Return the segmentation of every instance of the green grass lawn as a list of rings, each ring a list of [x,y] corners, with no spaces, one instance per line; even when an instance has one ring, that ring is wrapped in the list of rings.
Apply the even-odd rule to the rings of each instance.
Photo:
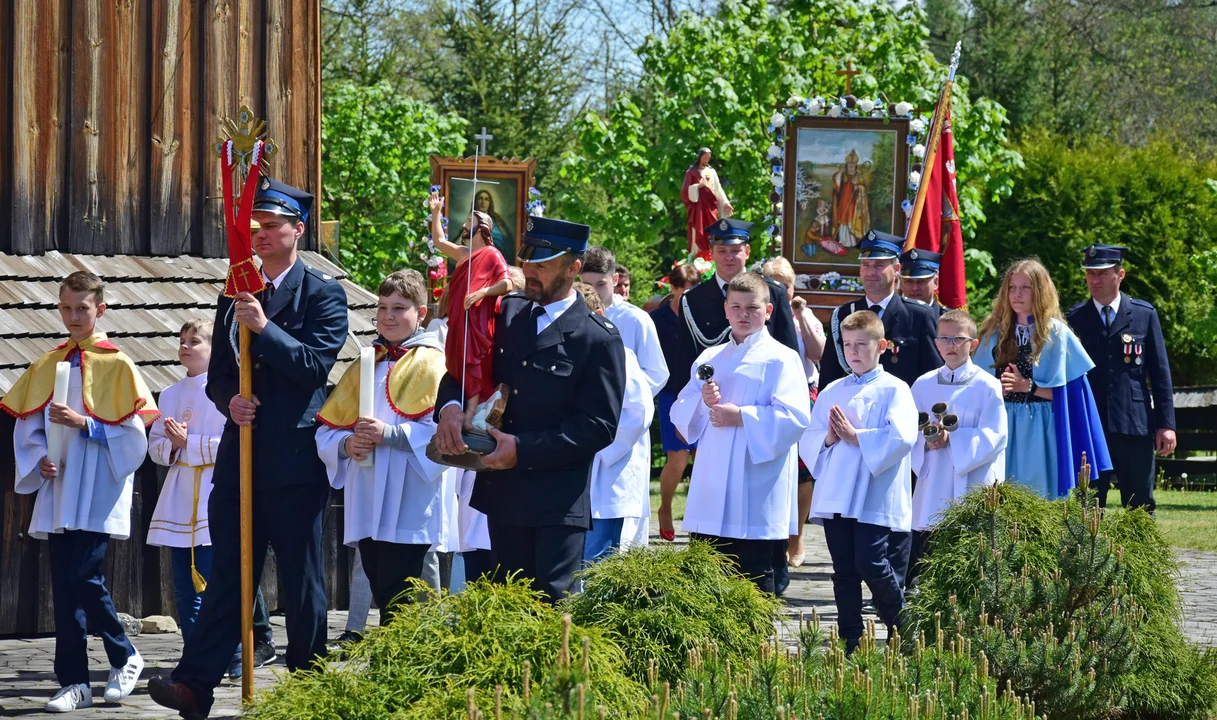
[[[1172,547],[1211,551],[1217,551],[1217,492],[1168,490],[1155,490],[1157,505],[1156,515],[1159,526]],[[673,500],[673,518],[678,523],[683,517],[687,491],[687,483],[681,483]],[[659,505],[659,484],[657,480],[651,483],[652,524],[657,527],[657,512]],[[1112,490],[1109,495],[1108,503],[1111,508],[1120,507],[1119,490]]]
[[[1217,508],[1217,492],[1169,490],[1158,489],[1153,493],[1158,507],[1155,513],[1159,526],[1171,547],[1211,551],[1217,551]],[[1108,508],[1120,507],[1119,490],[1111,490],[1108,499]]]

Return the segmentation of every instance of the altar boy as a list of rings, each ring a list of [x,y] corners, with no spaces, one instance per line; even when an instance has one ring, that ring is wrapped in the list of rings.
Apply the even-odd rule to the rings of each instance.
[[[333,488],[344,489],[345,544],[357,547],[381,616],[381,626],[390,623],[401,594],[409,588],[407,579],[421,577],[426,551],[445,536],[445,496],[455,497],[456,471],[430,462],[424,452],[436,428],[432,416],[440,379],[445,371],[444,348],[435,335],[421,331],[426,312],[427,286],[418,271],[403,269],[384,278],[378,292],[375,382],[375,411],[372,417],[359,417],[360,364],[350,366],[318,414],[317,447]],[[374,459],[370,467],[360,464],[368,456]]]
[[[910,455],[917,438],[917,414],[909,387],[879,366],[879,356],[887,348],[883,323],[873,311],[855,311],[840,324],[843,353],[852,374],[830,383],[821,391],[812,414],[811,425],[800,442],[798,453],[817,480],[810,515],[822,521],[833,566],[833,588],[838,611],[838,629],[849,653],[857,647],[862,634],[862,581],[866,582],[881,620],[890,628],[897,626],[904,593],[888,559],[888,538],[891,531],[909,532],[912,520]]]
[[[17,468],[15,493],[37,493],[29,529],[31,536],[49,543],[56,641],[54,671],[62,689],[45,705],[48,712],[67,712],[92,705],[87,654],[88,633],[100,634],[111,668],[103,698],[114,703],[132,692],[144,662],[125,634],[104,581],[102,566],[109,538],[125,539],[129,536],[134,473],[142,463],[147,449],[146,426],[160,416],[152,397],[134,363],[94,327],[106,310],[103,281],[91,272],[77,270],[60,285],[58,309],[70,339],[34,362],[0,402],[0,407],[17,418],[13,443]],[[57,362],[70,363],[65,402],[53,402]],[[62,458],[48,457],[48,431],[61,432]]]
[[[798,441],[810,421],[810,404],[802,361],[797,352],[774,340],[764,327],[773,310],[767,282],[756,272],[741,273],[726,284],[725,312],[731,329],[729,342],[703,350],[689,370],[692,377],[671,408],[671,421],[689,443],[699,443],[682,527],[696,538],[706,539],[734,558],[738,568],[765,592],[774,593],[773,555],[777,545],[796,532]],[[705,365],[712,366],[712,379],[703,379],[709,372]]]
[[[996,484],[1004,479],[1007,420],[1001,382],[990,373],[983,371],[969,359],[978,344],[975,321],[966,311],[949,310],[939,318],[936,346],[946,365],[919,377],[911,387],[917,409],[938,426],[931,409],[940,402],[946,405],[946,413],[958,419],[954,430],[942,429],[932,441],[920,435],[912,452],[911,463],[918,482],[912,501],[913,557],[909,570],[915,575],[918,560],[923,556],[925,534],[937,521],[937,516],[973,486]]]
[[[641,527],[644,515],[649,516],[650,450],[649,428],[655,412],[648,377],[631,348],[627,346],[625,350],[626,383],[621,412],[613,442],[596,454],[592,464],[590,486],[592,527],[584,537],[584,563],[590,565],[623,545],[644,544],[633,533],[625,534],[626,523],[631,521],[634,526]],[[590,312],[604,315],[603,301],[596,288],[587,283],[577,283],[575,287],[581,294]]]

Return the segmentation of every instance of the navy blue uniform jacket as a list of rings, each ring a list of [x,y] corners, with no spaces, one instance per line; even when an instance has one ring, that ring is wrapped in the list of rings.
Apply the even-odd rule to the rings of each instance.
[[[253,393],[260,401],[253,426],[255,490],[328,482],[315,445],[316,415],[326,398],[328,378],[348,331],[347,301],[342,284],[297,260],[263,310],[269,322],[261,333],[252,335]],[[232,339],[230,309],[234,301],[223,296],[219,297],[206,392],[227,420],[217,454],[213,482],[217,486],[239,486],[239,427],[229,419],[229,401],[239,393],[239,371]]]
[[[1110,330],[1104,327],[1098,310],[1091,299],[1072,307],[1067,314],[1067,320],[1096,366],[1087,374],[1105,432],[1139,436],[1151,435],[1158,429],[1175,429],[1172,381],[1160,322],[1154,307],[1150,303],[1121,294],[1121,299]],[[1124,362],[1126,344],[1131,346],[1130,362]],[[1136,347],[1141,347],[1141,364],[1136,363]]]
[[[590,312],[578,293],[573,304],[538,335],[531,316],[532,302],[519,293],[504,295],[497,320],[494,345],[493,380],[511,387],[501,430],[517,437],[517,466],[506,470],[478,472],[470,504],[474,508],[506,524],[527,527],[562,525],[591,528],[590,473],[595,454],[612,443],[617,429],[625,388],[625,358],[623,342],[614,325],[602,316]],[[446,374],[441,382],[436,407],[436,421],[444,405],[461,399],[461,380]]]
[[[913,301],[908,301],[896,293],[887,305],[882,318],[886,338],[896,346],[881,355],[880,362],[884,369],[910,385],[923,374],[940,367],[943,363],[934,343],[940,312],[933,307]],[[836,324],[830,321],[827,342],[820,364],[819,389],[825,388],[830,382],[850,374],[851,370],[840,362],[841,336],[839,326],[852,312],[869,309],[869,301],[863,297],[840,306],[835,312]]]

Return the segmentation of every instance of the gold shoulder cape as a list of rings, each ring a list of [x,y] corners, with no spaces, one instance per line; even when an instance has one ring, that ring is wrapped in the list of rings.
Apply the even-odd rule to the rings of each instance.
[[[0,408],[17,418],[25,418],[43,410],[51,401],[54,389],[56,363],[67,360],[72,353],[80,352],[82,398],[86,414],[103,424],[118,425],[137,413],[146,426],[150,426],[160,415],[150,392],[133,362],[101,333],[96,333],[79,343],[70,340],[33,362],[0,402]]]
[[[431,414],[434,409],[440,381],[445,373],[444,352],[428,346],[416,346],[405,350],[389,373],[386,386],[389,405],[396,414],[410,420],[416,420]],[[332,428],[353,428],[358,419],[360,386],[359,361],[349,366],[317,416],[318,420]],[[392,352],[397,355],[401,349],[376,345],[376,359],[378,364]]]

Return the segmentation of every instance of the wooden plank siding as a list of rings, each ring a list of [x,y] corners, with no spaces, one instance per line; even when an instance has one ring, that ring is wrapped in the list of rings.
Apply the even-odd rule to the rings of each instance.
[[[224,118],[233,116],[242,101],[264,120],[281,150],[270,167],[272,176],[316,194],[320,175],[318,108],[319,0],[0,0],[0,253],[37,254],[52,250],[82,254],[184,255],[226,256],[220,169],[213,148]],[[312,221],[302,249],[316,249],[317,223]]]

